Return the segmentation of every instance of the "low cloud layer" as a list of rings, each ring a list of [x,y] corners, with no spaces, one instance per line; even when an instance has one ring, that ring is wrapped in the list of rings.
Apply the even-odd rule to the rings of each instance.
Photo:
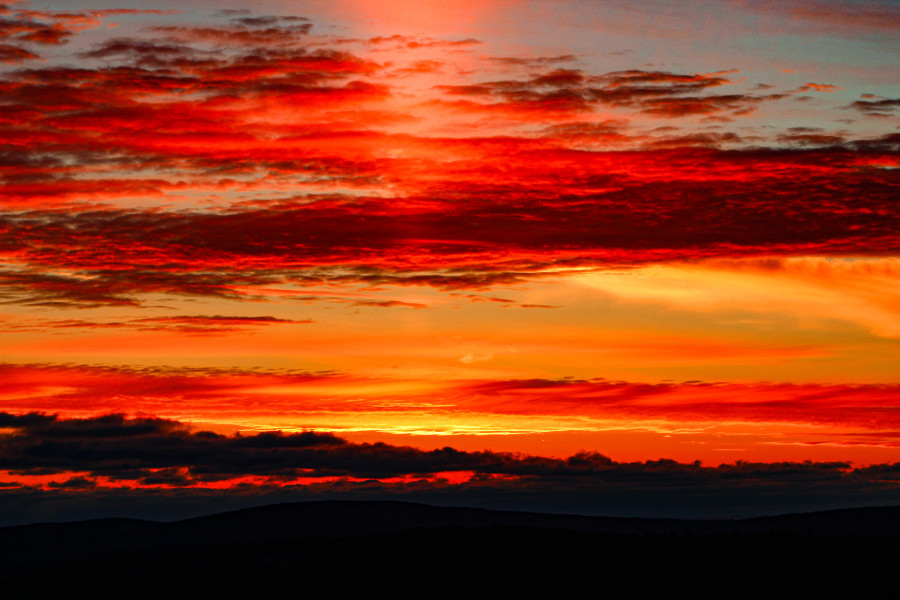
[[[616,462],[598,453],[581,453],[562,459],[484,451],[471,453],[450,448],[428,451],[380,443],[354,444],[326,432],[266,433],[227,436],[191,429],[178,422],[150,417],[129,419],[117,414],[84,419],[65,419],[41,413],[0,414],[0,469],[6,472],[0,496],[0,521],[11,522],[17,518],[7,512],[11,503],[33,498],[38,511],[43,504],[80,505],[91,499],[98,508],[113,499],[127,510],[134,510],[152,496],[172,505],[170,518],[189,505],[249,504],[288,498],[400,498],[521,508],[523,503],[545,508],[564,504],[574,511],[644,514],[719,515],[746,512],[748,496],[757,501],[756,510],[785,509],[801,501],[822,506],[897,501],[900,464],[885,464],[856,469],[842,462],[733,463],[713,466],[662,459],[631,463]]]

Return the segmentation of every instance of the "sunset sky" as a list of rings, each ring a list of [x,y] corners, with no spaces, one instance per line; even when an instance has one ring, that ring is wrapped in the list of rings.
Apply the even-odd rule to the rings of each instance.
[[[162,498],[173,502],[167,516],[286,498],[377,497],[600,514],[726,515],[900,502],[900,5],[893,0],[508,0],[42,1],[0,3],[0,522],[136,513]]]

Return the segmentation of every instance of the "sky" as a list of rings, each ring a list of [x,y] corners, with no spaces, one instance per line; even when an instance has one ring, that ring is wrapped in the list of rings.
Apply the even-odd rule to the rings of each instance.
[[[657,516],[733,516],[900,502],[900,66],[900,7],[892,0],[685,1],[563,0],[313,0],[250,2],[97,0],[90,2],[0,2],[0,524],[104,516],[172,518],[232,507],[293,499],[382,498],[560,512]]]

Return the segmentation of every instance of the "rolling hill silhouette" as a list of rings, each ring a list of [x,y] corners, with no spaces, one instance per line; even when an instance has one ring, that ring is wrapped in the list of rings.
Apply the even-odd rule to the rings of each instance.
[[[48,523],[0,528],[0,570],[4,587],[19,597],[45,597],[51,593],[85,591],[85,576],[98,584],[89,591],[93,598],[127,586],[129,597],[156,597],[213,590],[290,592],[300,580],[308,591],[338,588],[360,592],[383,588],[391,581],[422,587],[441,582],[441,591],[461,593],[471,585],[483,590],[521,591],[561,589],[592,576],[655,594],[689,578],[694,590],[727,593],[731,596],[760,592],[770,586],[802,593],[897,589],[893,569],[900,529],[900,507],[861,508],[738,520],[694,520],[591,517],[442,507],[400,502],[350,502],[330,501],[270,505],[167,523],[129,519],[106,519],[69,523]],[[837,573],[852,573],[852,578],[836,578]]]

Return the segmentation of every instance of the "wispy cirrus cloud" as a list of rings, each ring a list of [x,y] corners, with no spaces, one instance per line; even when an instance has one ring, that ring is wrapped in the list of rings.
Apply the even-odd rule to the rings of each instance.
[[[585,112],[597,106],[627,107],[647,115],[672,118],[719,113],[742,115],[753,111],[760,102],[787,98],[785,93],[751,94],[705,94],[708,90],[729,84],[728,72],[705,74],[688,74],[660,71],[628,70],[598,75],[588,75],[579,70],[559,68],[526,80],[501,80],[469,85],[439,86],[440,90],[449,95],[493,99],[494,103],[469,105],[471,109],[507,111],[544,111],[548,113]]]
[[[52,321],[42,320],[10,324],[5,327],[9,331],[83,330],[126,329],[141,331],[163,331],[202,335],[227,333],[237,331],[244,331],[248,328],[263,327],[273,325],[291,325],[312,323],[309,319],[304,320],[286,319],[269,316],[173,315],[171,316],[147,317],[119,320],[97,321],[70,319]]]
[[[479,45],[483,42],[470,38],[459,40],[443,40],[395,34],[390,36],[377,36],[364,40],[366,44],[377,47],[398,48],[413,50],[425,48],[464,49],[473,46]]]
[[[170,14],[177,11],[134,9],[80,10],[54,12],[30,10],[20,4],[2,4],[0,10],[0,62],[15,63],[36,59],[41,57],[28,49],[41,46],[56,46],[65,44],[75,35],[81,31],[98,27],[109,17],[129,15],[156,14]]]
[[[856,110],[866,116],[875,117],[889,117],[894,116],[900,107],[900,98],[894,99],[880,97],[870,94],[866,94],[859,100],[853,102],[844,108]]]
[[[0,44],[0,63],[18,63],[33,59],[39,58],[38,55],[24,48],[9,44]]]

